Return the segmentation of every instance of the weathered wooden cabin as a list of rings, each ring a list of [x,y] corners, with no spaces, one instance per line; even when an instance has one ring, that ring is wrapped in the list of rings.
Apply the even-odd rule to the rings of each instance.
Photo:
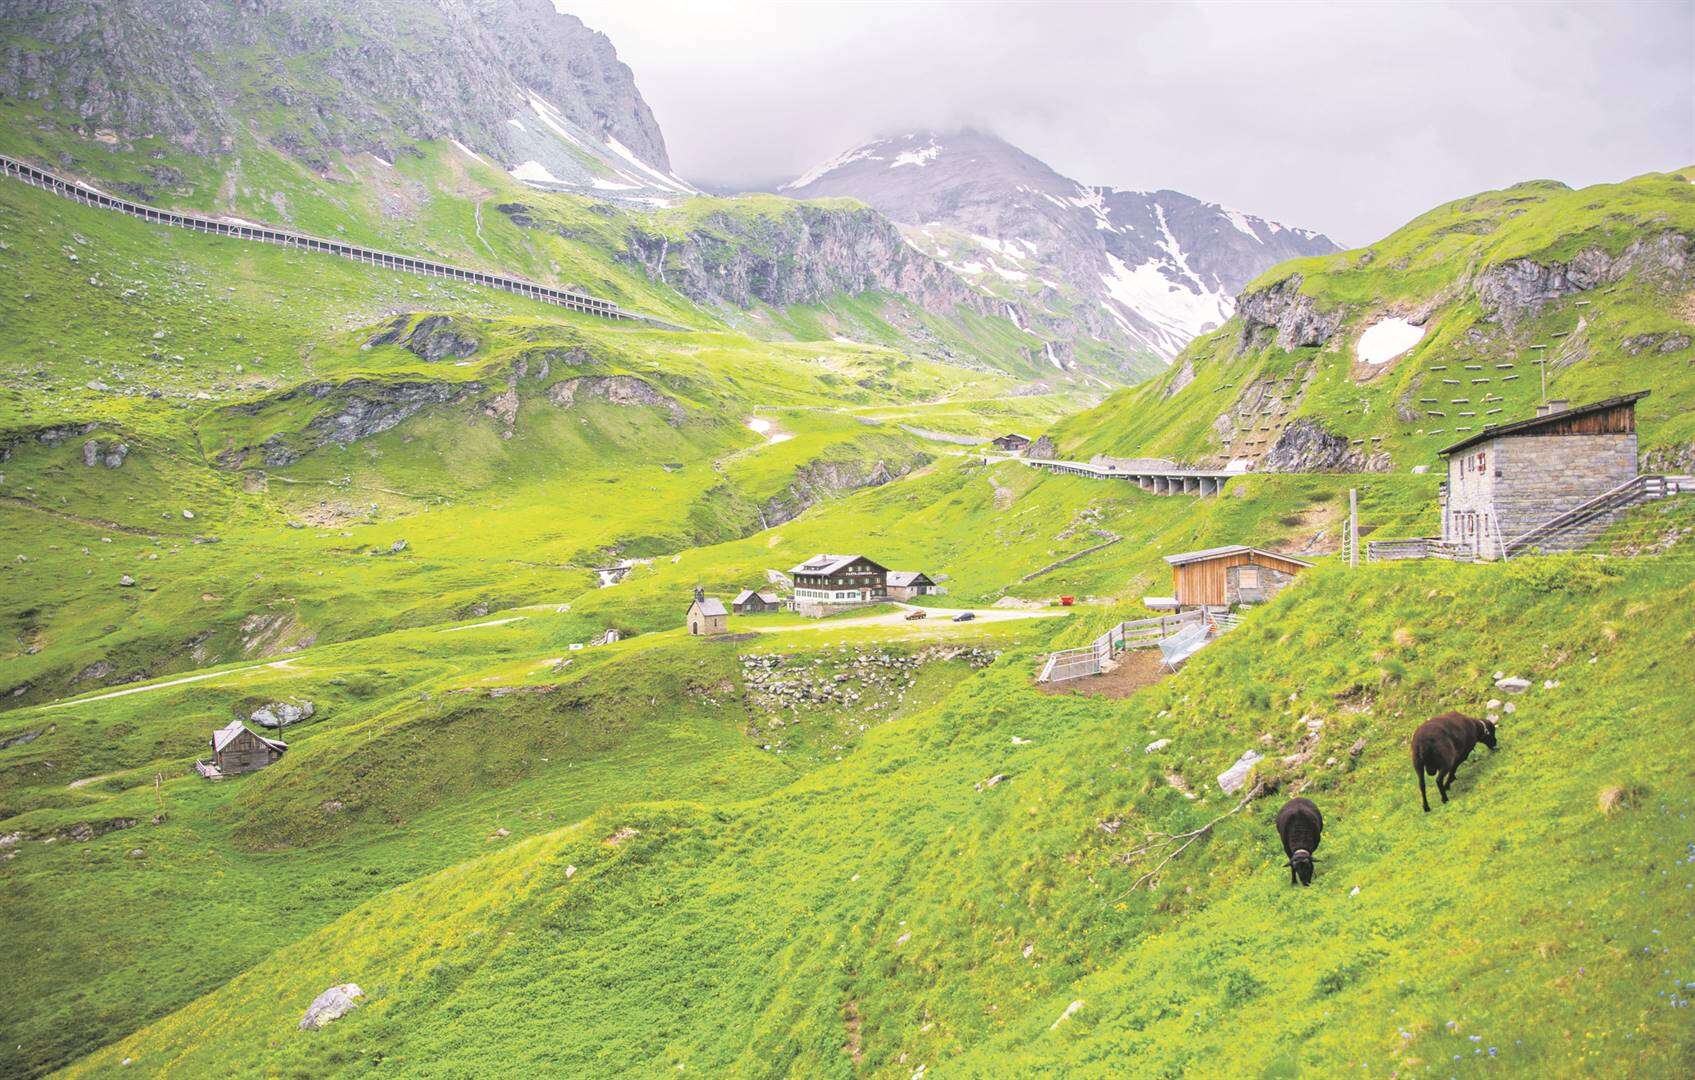
[[[820,605],[842,605],[877,601],[887,597],[887,569],[864,556],[819,554],[791,569],[790,573],[794,580],[794,596],[797,604]]]
[[[1013,452],[1023,451],[1031,445],[1032,440],[1024,435],[1015,433],[1009,433],[992,439],[992,445],[999,450]]]
[[[1635,404],[1649,393],[1645,391],[1610,398],[1574,408],[1558,400],[1540,405],[1534,417],[1487,428],[1440,451],[1447,463],[1447,479],[1440,492],[1443,542],[1454,552],[1487,560],[1498,559],[1503,548],[1516,552],[1515,542],[1555,519],[1619,488],[1639,476]],[[1612,514],[1595,514],[1579,528],[1564,529],[1535,545],[1550,550],[1575,548],[1591,541],[1612,522]]]
[[[286,743],[258,735],[249,729],[239,720],[234,720],[211,736],[212,764],[220,775],[227,776],[256,771],[276,762],[287,749]]]
[[[694,596],[686,614],[686,624],[691,635],[700,636],[709,636],[726,633],[728,614],[721,601],[715,598],[705,596],[703,589],[697,587],[694,591]]]
[[[733,599],[731,607],[735,614],[745,614],[775,612],[781,609],[781,598],[773,593],[764,593],[751,590],[744,590]]]
[[[886,580],[887,596],[894,600],[909,600],[934,592],[937,584],[923,572],[901,571],[892,571],[887,572]]]
[[[1233,545],[1165,556],[1165,561],[1173,567],[1175,604],[1179,609],[1198,607],[1225,607],[1263,602],[1272,598],[1301,571],[1312,566],[1310,562],[1243,545]]]

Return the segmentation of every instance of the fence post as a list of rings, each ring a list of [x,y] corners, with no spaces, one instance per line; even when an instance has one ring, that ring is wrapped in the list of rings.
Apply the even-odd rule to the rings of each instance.
[[[1357,503],[1357,489],[1350,488],[1349,497],[1349,563],[1351,568],[1358,568],[1358,526]]]

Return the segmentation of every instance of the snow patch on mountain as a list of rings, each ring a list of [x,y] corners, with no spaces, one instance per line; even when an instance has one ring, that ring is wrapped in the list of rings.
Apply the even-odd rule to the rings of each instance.
[[[805,187],[817,181],[826,175],[856,161],[863,160],[883,160],[880,156],[873,154],[878,144],[872,143],[854,148],[816,165],[811,169],[794,180],[780,186],[779,190],[787,191]]]
[[[1376,322],[1361,335],[1357,348],[1358,358],[1365,363],[1375,365],[1383,364],[1407,352],[1421,340],[1425,333],[1425,327],[1416,326],[1402,318],[1388,318]]]
[[[923,167],[929,162],[940,156],[942,148],[933,141],[928,146],[916,151],[908,151],[897,154],[889,166],[890,170],[906,166]]]
[[[1132,269],[1116,256],[1107,254],[1111,274],[1101,274],[1102,283],[1110,297],[1130,311],[1141,316],[1154,325],[1159,342],[1158,351],[1168,358],[1194,337],[1223,323],[1233,310],[1233,301],[1227,294],[1202,288],[1197,291],[1172,281],[1158,260],[1150,260]]]
[[[530,183],[547,183],[564,185],[563,181],[539,162],[534,160],[528,160],[511,170],[511,175],[518,180]]]

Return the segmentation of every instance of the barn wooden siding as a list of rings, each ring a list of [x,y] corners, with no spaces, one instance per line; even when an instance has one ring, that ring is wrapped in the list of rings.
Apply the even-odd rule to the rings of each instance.
[[[1236,553],[1174,566],[1174,595],[1180,606],[1224,606],[1226,602],[1226,573],[1230,568],[1245,565],[1255,565],[1272,568],[1291,575],[1297,574],[1306,568],[1302,563],[1252,551]]]

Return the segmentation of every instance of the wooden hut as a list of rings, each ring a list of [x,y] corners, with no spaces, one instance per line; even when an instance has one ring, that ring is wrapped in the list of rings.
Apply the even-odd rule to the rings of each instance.
[[[263,737],[250,730],[239,720],[235,720],[212,734],[212,764],[219,774],[226,776],[255,771],[266,767],[279,759],[288,748],[283,741]]]
[[[702,588],[695,588],[693,600],[686,614],[686,624],[691,635],[700,636],[710,636],[724,633],[728,631],[727,623],[728,613],[721,602],[715,598],[706,597]]]
[[[1207,607],[1225,607],[1268,601],[1302,570],[1310,567],[1312,563],[1243,545],[1233,545],[1165,556],[1165,561],[1173,567],[1174,599],[1178,608]]]
[[[1023,451],[1031,445],[1031,439],[1021,434],[1013,433],[1007,433],[992,440],[992,445],[999,450],[1013,452]]]
[[[735,614],[767,613],[781,610],[781,600],[776,594],[757,592],[753,590],[744,590],[733,599],[731,607]]]

